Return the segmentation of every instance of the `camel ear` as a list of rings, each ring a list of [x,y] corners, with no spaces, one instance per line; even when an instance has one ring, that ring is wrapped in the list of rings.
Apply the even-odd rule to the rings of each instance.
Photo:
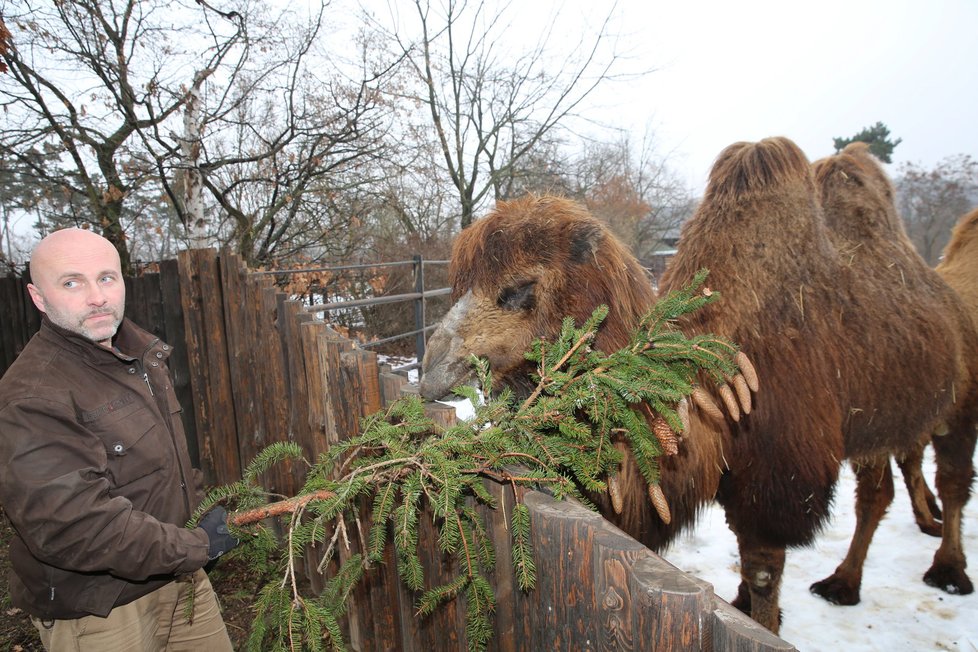
[[[599,248],[603,234],[603,231],[598,224],[584,224],[576,225],[571,235],[570,252],[571,261],[576,264],[583,264],[593,261],[595,254]]]

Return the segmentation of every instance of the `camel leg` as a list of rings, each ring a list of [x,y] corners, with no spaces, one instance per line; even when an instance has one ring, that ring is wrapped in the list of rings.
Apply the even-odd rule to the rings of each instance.
[[[846,556],[831,576],[811,585],[810,591],[834,604],[843,605],[854,605],[859,603],[863,567],[870,544],[877,528],[894,496],[893,478],[888,455],[858,464],[853,463],[857,483],[856,494],[856,528]]]
[[[924,574],[924,582],[952,594],[971,594],[975,588],[965,572],[966,563],[961,538],[962,513],[969,496],[974,477],[973,458],[976,440],[975,423],[962,419],[949,430],[948,434],[934,437],[932,443],[937,457],[937,469],[936,484],[943,507],[943,534],[941,544],[936,553],[931,568]]]
[[[941,510],[934,495],[928,486],[922,472],[923,452],[927,442],[922,441],[906,454],[895,458],[900,469],[909,495],[915,520],[921,532],[931,536],[940,537],[942,533],[942,524],[937,520],[941,518]]]
[[[781,616],[779,605],[779,596],[786,555],[784,547],[751,546],[740,543],[741,569],[742,581],[738,590],[738,595],[732,604],[750,615],[752,619],[776,634],[779,632]]]

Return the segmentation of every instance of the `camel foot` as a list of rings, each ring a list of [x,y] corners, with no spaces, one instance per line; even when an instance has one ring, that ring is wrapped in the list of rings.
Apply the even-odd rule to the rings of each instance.
[[[939,566],[935,564],[924,574],[924,582],[928,585],[942,590],[950,594],[961,595],[971,594],[974,590],[973,584],[963,569],[949,566]]]
[[[745,582],[741,582],[738,588],[737,596],[730,602],[731,605],[746,615],[751,617],[751,599],[748,586]],[[778,609],[778,625],[783,625],[783,618],[784,614],[783,609]]]
[[[942,537],[942,524],[940,521],[930,520],[918,519],[917,524],[921,532],[927,535],[938,538]]]
[[[857,605],[860,601],[860,588],[858,584],[854,587],[838,575],[834,574],[831,576],[818,582],[813,583],[810,587],[810,592],[820,597],[833,604],[845,606]]]

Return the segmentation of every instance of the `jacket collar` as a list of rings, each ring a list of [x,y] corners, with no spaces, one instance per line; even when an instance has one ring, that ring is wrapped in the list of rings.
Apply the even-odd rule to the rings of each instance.
[[[39,335],[56,345],[92,363],[110,363],[116,360],[128,362],[141,357],[152,346],[160,343],[160,339],[139,327],[127,318],[124,318],[113,340],[114,350],[111,350],[91,341],[79,334],[61,327],[51,322],[47,315],[42,312],[42,322]]]

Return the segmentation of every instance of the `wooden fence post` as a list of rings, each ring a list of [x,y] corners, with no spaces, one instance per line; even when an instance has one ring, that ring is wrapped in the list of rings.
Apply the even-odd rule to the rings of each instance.
[[[201,466],[207,481],[212,484],[231,484],[241,477],[241,469],[225,333],[225,322],[220,275],[216,253],[213,249],[180,251],[178,262],[180,274],[181,298],[187,341],[187,355],[191,376]]]
[[[26,288],[27,282],[25,278],[9,276],[0,278],[0,304],[8,313],[3,316],[4,327],[0,329],[0,376],[10,366],[37,329],[31,329],[28,318],[30,311],[36,312],[30,301]]]

